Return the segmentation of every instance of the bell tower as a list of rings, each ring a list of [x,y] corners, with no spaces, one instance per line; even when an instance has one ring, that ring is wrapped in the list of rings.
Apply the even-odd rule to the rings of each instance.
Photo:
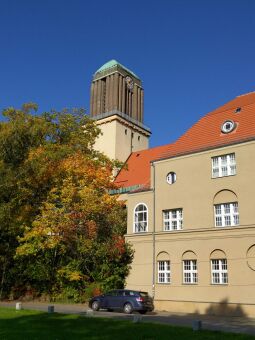
[[[97,121],[97,125],[101,128],[102,134],[96,141],[95,148],[100,151],[105,153],[110,159],[117,159],[124,162],[132,152],[147,149],[149,143],[150,129],[143,124],[143,90],[141,81],[137,75],[116,61],[111,60],[98,69],[94,75],[91,86],[90,111],[91,117]]]

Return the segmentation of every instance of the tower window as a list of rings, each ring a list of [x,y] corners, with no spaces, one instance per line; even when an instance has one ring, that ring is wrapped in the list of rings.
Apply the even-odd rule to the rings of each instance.
[[[132,131],[131,135],[132,139],[134,137],[134,133]]]
[[[138,141],[140,141],[140,136],[138,136]]]
[[[125,135],[127,135],[127,129],[125,129]]]

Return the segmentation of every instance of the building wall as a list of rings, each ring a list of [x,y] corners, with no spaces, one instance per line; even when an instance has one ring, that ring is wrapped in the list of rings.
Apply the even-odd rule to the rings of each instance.
[[[128,228],[126,238],[132,244],[135,251],[135,256],[130,275],[127,281],[127,288],[146,290],[155,295],[155,303],[157,308],[180,312],[221,313],[255,316],[255,295],[253,294],[255,286],[255,217],[254,202],[255,162],[255,158],[250,156],[255,154],[255,143],[251,142],[221,149],[155,162],[155,265],[158,259],[170,260],[171,266],[171,284],[157,284],[157,266],[155,266],[155,290],[152,285],[153,261],[153,191],[141,192],[128,195]],[[214,216],[214,204],[230,202],[235,198],[238,202],[240,221],[240,225],[233,227],[215,227]],[[232,153],[235,153],[237,167],[236,175],[212,179],[211,157]],[[211,268],[210,259],[215,257],[214,250],[219,250],[224,253],[228,264],[228,284],[211,285]],[[183,229],[179,231],[163,231],[163,209],[183,208]],[[182,262],[187,251],[191,252],[197,261],[198,271],[198,284],[183,284],[183,275]],[[145,203],[148,207],[148,232],[134,234],[133,229],[133,210],[138,203]],[[170,186],[166,181],[166,174],[173,170],[177,176],[176,182]],[[152,181],[154,177],[152,168]]]
[[[141,128],[135,126],[121,119],[116,118],[116,116],[114,116],[98,121],[97,124],[101,130],[102,134],[97,139],[95,145],[95,149],[104,153],[111,159],[117,159],[123,162],[125,162],[131,153],[132,152],[147,149],[149,145],[149,135]]]

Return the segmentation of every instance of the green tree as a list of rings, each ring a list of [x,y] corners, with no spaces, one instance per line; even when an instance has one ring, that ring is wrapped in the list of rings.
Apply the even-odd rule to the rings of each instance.
[[[0,242],[1,297],[10,292],[10,287],[14,294],[21,294],[30,288],[38,294],[60,295],[65,294],[80,299],[85,289],[94,282],[103,289],[123,286],[132,258],[132,250],[123,240],[126,224],[124,204],[108,194],[109,190],[115,188],[112,179],[112,170],[117,164],[93,149],[95,138],[101,133],[94,123],[85,115],[83,110],[76,109],[68,111],[44,113],[36,116],[30,112],[37,109],[35,104],[26,104],[20,111],[10,108],[2,112],[6,120],[0,124],[0,187],[4,189],[0,193]]]

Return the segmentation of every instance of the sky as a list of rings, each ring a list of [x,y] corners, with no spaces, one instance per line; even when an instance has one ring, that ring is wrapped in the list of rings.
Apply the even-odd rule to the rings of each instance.
[[[65,108],[82,107],[89,111],[90,84],[95,71],[109,60],[115,59],[138,75],[142,80],[145,96],[144,123],[151,128],[150,147],[166,144],[174,141],[204,115],[240,94],[255,91],[255,0],[107,0],[0,0],[0,111],[10,106],[20,108],[23,103],[34,102],[39,105],[39,112]]]

